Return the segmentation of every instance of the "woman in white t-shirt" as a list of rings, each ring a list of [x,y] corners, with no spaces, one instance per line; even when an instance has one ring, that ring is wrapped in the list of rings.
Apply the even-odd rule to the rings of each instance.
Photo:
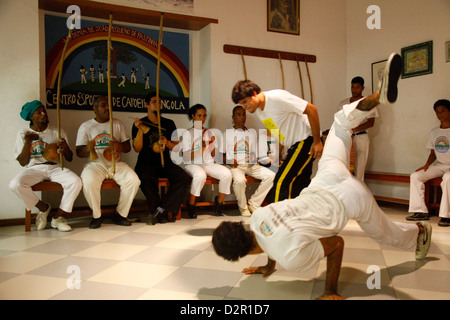
[[[185,170],[191,175],[192,179],[189,201],[188,202],[188,213],[191,218],[196,218],[195,207],[196,200],[199,196],[208,176],[212,177],[219,180],[219,194],[215,198],[215,214],[219,216],[223,215],[222,210],[223,202],[226,195],[230,194],[232,178],[230,170],[224,166],[214,162],[214,158],[216,151],[221,149],[216,145],[219,143],[212,131],[203,127],[207,117],[206,108],[200,104],[196,104],[189,109],[188,116],[194,122],[194,126],[183,133],[182,140],[183,160],[185,164]]]

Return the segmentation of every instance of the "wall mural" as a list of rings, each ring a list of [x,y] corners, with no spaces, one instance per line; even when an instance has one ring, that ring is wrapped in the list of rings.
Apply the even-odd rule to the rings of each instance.
[[[113,24],[112,29],[111,73],[112,111],[138,112],[145,112],[144,98],[149,93],[155,90],[159,30],[131,27]],[[66,51],[61,84],[60,109],[91,110],[93,99],[98,95],[108,95],[107,74],[107,51],[108,23],[90,21],[82,18],[80,29],[74,29]],[[162,113],[186,113],[189,106],[189,46],[190,42],[188,34],[164,31],[161,48],[160,83],[160,96],[162,100]],[[64,46],[68,31],[66,24],[67,18],[49,15],[45,15],[45,32],[47,108],[52,109],[56,108],[57,84],[59,68],[59,63]]]

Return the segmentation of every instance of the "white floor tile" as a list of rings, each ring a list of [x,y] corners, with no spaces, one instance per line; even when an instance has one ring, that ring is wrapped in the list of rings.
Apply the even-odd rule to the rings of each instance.
[[[88,279],[88,281],[108,283],[112,284],[125,285],[137,287],[151,288],[156,284],[165,278],[177,269],[177,267],[171,266],[166,266],[151,264],[131,262],[125,262],[121,262]]]

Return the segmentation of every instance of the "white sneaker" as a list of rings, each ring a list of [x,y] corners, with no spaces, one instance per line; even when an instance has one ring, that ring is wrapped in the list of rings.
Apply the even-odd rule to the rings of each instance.
[[[56,228],[60,231],[64,232],[71,231],[72,229],[68,224],[65,218],[61,216],[55,219],[54,217],[51,222],[51,226],[54,228]]]
[[[248,205],[249,212],[250,211],[253,215],[254,210],[255,212],[257,208],[254,207],[250,205]]]
[[[48,205],[48,207],[47,211],[43,212],[41,211],[37,214],[35,223],[36,225],[36,229],[39,230],[44,230],[47,224],[47,217],[51,210],[51,205]]]
[[[251,216],[251,212],[247,209],[243,209],[243,210],[239,208],[241,215],[245,217],[249,217]]]
[[[386,64],[380,86],[379,91],[380,96],[378,101],[382,104],[390,104],[394,103],[397,99],[398,91],[397,84],[401,74],[403,66],[402,59],[400,55],[396,53],[392,53],[389,58]]]
[[[419,223],[423,226],[424,230],[424,232],[418,236],[417,241],[417,245],[415,254],[416,260],[421,260],[425,258],[429,250],[431,243],[432,228],[430,224],[428,222],[424,221],[420,221]]]

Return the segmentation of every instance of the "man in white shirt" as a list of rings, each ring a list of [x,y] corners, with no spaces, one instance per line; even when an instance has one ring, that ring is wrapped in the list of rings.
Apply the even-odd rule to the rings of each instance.
[[[120,160],[120,153],[127,153],[131,150],[130,139],[122,122],[117,119],[113,119],[113,139],[111,139],[111,134],[108,101],[106,97],[100,96],[94,100],[93,107],[95,114],[95,118],[82,123],[78,131],[76,143],[76,152],[78,157],[85,158],[90,157],[90,160],[85,166],[81,174],[81,178],[83,182],[83,193],[89,205],[93,212],[93,218],[89,226],[92,230],[100,227],[103,221],[101,215],[101,186],[104,179],[114,179],[120,186],[120,195],[118,205],[115,213],[112,219],[115,224],[126,226],[132,225],[127,219],[131,205],[138,190],[140,185],[140,180],[135,171],[126,164]],[[115,168],[112,164],[112,157],[115,156]]]
[[[268,197],[268,202],[277,202],[282,200],[294,198],[299,195],[302,189],[309,185],[311,179],[313,159],[321,157],[323,146],[320,135],[320,123],[316,106],[284,90],[261,91],[260,87],[252,81],[246,80],[237,82],[232,91],[232,100],[243,107],[248,112],[255,113],[271,134],[275,135],[281,145],[289,149],[287,156],[276,175],[273,188]]]
[[[243,272],[247,274],[262,273],[265,277],[274,272],[276,262],[288,270],[306,270],[327,256],[327,270],[324,294],[318,299],[343,299],[338,293],[338,279],[343,256],[344,240],[337,235],[344,227],[349,219],[354,219],[373,240],[409,250],[416,248],[416,260],[424,259],[430,247],[432,230],[430,224],[426,222],[413,223],[393,222],[380,209],[369,189],[358,179],[351,175],[347,166],[350,154],[351,142],[351,130],[367,117],[379,103],[387,104],[396,102],[397,96],[397,84],[402,68],[402,58],[397,54],[392,54],[388,61],[380,90],[368,97],[345,106],[343,110],[335,114],[334,123],[327,138],[323,155],[319,163],[319,169],[311,184],[297,198],[274,203],[256,210],[252,216],[248,232],[240,222],[223,222],[213,233],[212,243],[217,254],[228,260],[235,261],[249,254],[257,254],[265,252],[269,258],[266,266],[245,268]]]
[[[62,152],[65,160],[71,162],[73,158],[73,154],[70,148],[65,132],[61,129],[61,137],[58,139],[58,130],[49,125],[49,119],[45,108],[40,101],[35,100],[25,104],[22,108],[20,115],[25,120],[30,122],[29,126],[19,131],[17,136],[14,154],[16,159],[24,169],[17,175],[13,179],[9,185],[10,189],[16,193],[23,201],[27,209],[30,210],[35,207],[39,209],[36,219],[36,229],[41,230],[45,228],[47,224],[47,217],[51,210],[50,204],[46,204],[36,196],[32,189],[33,185],[44,180],[49,180],[61,184],[63,191],[63,195],[57,212],[52,216],[51,226],[61,231],[70,231],[71,229],[63,215],[72,212],[73,204],[82,188],[82,183],[80,178],[76,174],[66,167],[62,169],[59,163],[59,152]],[[55,143],[59,151],[55,154],[48,152]]]
[[[375,122],[375,118],[378,117],[378,113],[375,107],[371,117],[366,119],[360,124],[356,127],[352,129],[353,145],[355,153],[355,164],[354,175],[363,182],[364,180],[364,175],[369,153],[370,140],[368,135],[367,130],[373,127]],[[359,100],[363,98],[362,94],[364,89],[364,79],[358,76],[353,78],[351,82],[351,90],[352,96],[341,101],[338,106],[338,111],[342,109],[344,105],[349,104],[355,101]]]

